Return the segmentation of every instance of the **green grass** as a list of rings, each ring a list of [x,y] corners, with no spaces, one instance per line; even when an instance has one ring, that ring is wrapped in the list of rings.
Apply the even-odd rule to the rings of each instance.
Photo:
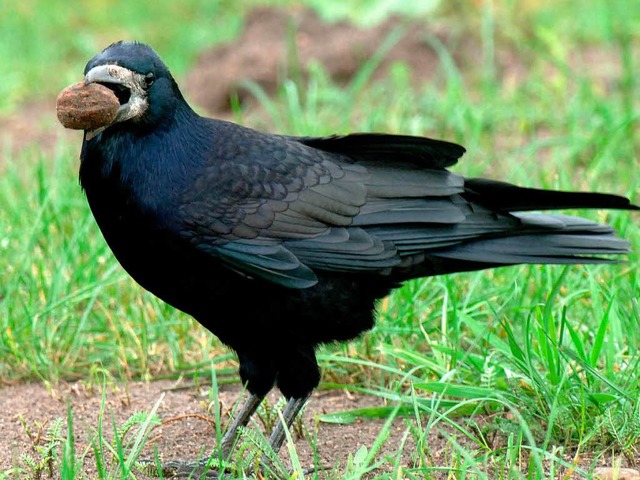
[[[77,81],[88,59],[112,42],[119,40],[140,40],[154,45],[172,65],[174,72],[181,76],[193,62],[200,46],[229,39],[237,34],[242,24],[241,14],[257,1],[244,1],[240,7],[235,1],[190,0],[181,2],[162,0],[155,2],[152,9],[146,2],[121,0],[106,2],[99,1],[31,0],[20,2],[10,0],[0,21],[0,72],[4,81],[0,83],[0,112],[14,110],[19,102],[56,95],[62,88]]]
[[[407,419],[406,439],[418,445],[409,467],[394,455],[384,460],[392,478],[418,478],[444,471],[451,478],[553,478],[568,471],[571,459],[588,453],[595,459],[637,455],[640,420],[639,383],[640,307],[638,303],[640,235],[637,216],[626,212],[578,212],[586,217],[611,223],[635,248],[627,263],[609,266],[526,266],[412,281],[380,303],[378,325],[356,342],[322,348],[318,355],[324,369],[323,388],[342,388],[386,398],[388,407],[327,415],[321,421],[348,422],[358,418],[389,418],[374,445],[353,450],[349,463],[331,478],[359,478],[379,466],[378,452],[396,415]],[[454,171],[467,175],[487,175],[530,186],[609,191],[638,198],[639,104],[637,71],[638,18],[620,7],[626,2],[593,1],[597,15],[586,14],[579,1],[565,2],[559,10],[549,2],[526,2],[526,9],[506,0],[460,16],[443,8],[439,18],[483,47],[477,65],[456,65],[449,51],[431,38],[445,66],[436,79],[417,91],[410,87],[406,67],[397,64],[386,83],[370,85],[366,68],[347,88],[336,87],[318,67],[307,84],[286,80],[277,95],[271,98],[256,90],[267,114],[259,117],[237,115],[246,123],[281,133],[316,135],[360,130],[426,134],[463,143],[469,151]],[[60,142],[53,157],[46,158],[35,148],[14,154],[5,148],[0,177],[0,371],[0,382],[37,380],[50,384],[75,378],[101,386],[105,372],[111,382],[193,374],[208,380],[210,365],[217,367],[216,382],[237,381],[232,355],[196,323],[140,289],[123,272],[103,242],[77,183],[77,146]],[[233,36],[250,1],[236,12],[233,2],[186,2],[180,10],[171,2],[161,2],[155,16],[136,2],[119,2],[111,13],[99,2],[73,3],[29,1],[14,7],[19,15],[0,19],[0,56],[6,80],[0,87],[0,110],[13,111],[21,100],[52,94],[78,78],[85,60],[117,36],[150,40],[180,79],[203,45]],[[121,478],[130,472],[155,417],[148,413],[120,426],[122,436],[107,437],[97,424],[93,454],[99,462],[99,478]],[[51,443],[21,462],[24,478],[56,468],[64,479],[84,478],[78,463],[87,453],[74,450],[72,411],[67,422],[52,423]],[[595,48],[612,58],[619,74],[606,81],[599,70],[575,67],[574,52]],[[517,84],[499,73],[494,58],[507,47],[523,59],[527,69]],[[450,439],[446,462],[434,466],[428,433],[437,430]],[[247,449],[265,441],[256,433],[247,435]],[[573,474],[587,478],[589,469],[583,462]],[[286,453],[296,470],[296,451],[291,447]],[[298,478],[316,478],[297,467]],[[309,432],[312,444],[322,442]],[[335,9],[334,16],[351,14]]]

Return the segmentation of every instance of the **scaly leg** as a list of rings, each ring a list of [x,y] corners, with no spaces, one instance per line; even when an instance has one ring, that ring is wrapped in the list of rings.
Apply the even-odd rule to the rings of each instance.
[[[282,421],[278,421],[270,436],[269,443],[272,449],[276,453],[278,453],[286,437],[285,429],[289,429],[304,406],[309,396],[301,398],[293,398],[289,399],[282,415]],[[263,454],[261,461],[263,464],[269,461],[265,455]]]
[[[220,449],[223,459],[226,460],[230,457],[233,447],[238,435],[238,429],[241,428],[246,427],[251,417],[255,412],[264,398],[265,397],[251,393],[239,411],[235,416],[232,421],[222,439]]]

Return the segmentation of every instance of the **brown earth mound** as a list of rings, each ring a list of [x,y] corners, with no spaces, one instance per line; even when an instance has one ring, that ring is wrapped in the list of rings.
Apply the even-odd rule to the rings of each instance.
[[[253,10],[246,19],[246,27],[241,36],[232,42],[212,48],[201,54],[195,67],[187,78],[187,93],[194,102],[211,114],[219,115],[229,111],[229,96],[237,94],[241,101],[247,99],[246,90],[241,87],[243,82],[253,82],[269,93],[273,93],[283,79],[306,74],[310,64],[314,62],[322,65],[333,80],[339,83],[346,83],[376,54],[386,41],[396,39],[372,75],[373,79],[378,79],[386,76],[391,65],[400,62],[410,66],[415,83],[427,81],[439,67],[438,55],[429,43],[430,36],[445,44],[451,44],[451,35],[441,28],[422,23],[407,21],[394,16],[378,26],[370,28],[359,28],[345,21],[330,24],[322,21],[314,11],[307,9],[299,9],[291,11],[263,7]]]

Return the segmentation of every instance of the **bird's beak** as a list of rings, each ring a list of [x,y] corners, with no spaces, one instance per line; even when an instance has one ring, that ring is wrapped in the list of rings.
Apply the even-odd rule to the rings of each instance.
[[[146,83],[144,76],[121,66],[108,64],[94,67],[85,75],[84,84],[95,83],[99,83],[111,89],[116,95],[120,102],[120,106],[117,112],[114,120],[110,125],[128,120],[137,118],[144,114],[148,107],[147,94],[145,87]],[[86,139],[89,140],[109,126],[108,124],[97,129],[91,130],[86,132]]]

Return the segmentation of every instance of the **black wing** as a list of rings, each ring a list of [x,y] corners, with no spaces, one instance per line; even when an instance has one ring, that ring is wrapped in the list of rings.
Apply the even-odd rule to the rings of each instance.
[[[230,124],[224,124],[226,131],[216,157],[202,174],[185,200],[182,213],[191,240],[239,272],[249,276],[262,278],[292,288],[306,288],[317,283],[316,271],[388,274],[398,279],[517,263],[572,263],[602,261],[581,255],[628,252],[628,243],[613,236],[610,228],[586,220],[556,215],[514,214],[509,211],[578,206],[612,208],[633,208],[625,198],[608,195],[542,191],[479,179],[467,180],[446,170],[465,150],[457,145],[421,138],[388,135],[366,134],[322,138],[286,137],[263,134]]]
[[[373,271],[386,269],[402,263],[396,247],[367,232],[365,227],[373,223],[401,223],[417,218],[424,223],[451,223],[463,220],[464,215],[450,197],[463,192],[463,178],[441,169],[464,152],[463,148],[450,143],[413,137],[376,134],[355,134],[351,136],[319,138],[287,137],[264,134],[220,121],[217,144],[211,163],[201,174],[185,198],[180,213],[186,226],[185,234],[199,247],[218,257],[234,269],[249,276],[256,276],[293,288],[305,288],[316,283],[315,269],[350,271]]]

